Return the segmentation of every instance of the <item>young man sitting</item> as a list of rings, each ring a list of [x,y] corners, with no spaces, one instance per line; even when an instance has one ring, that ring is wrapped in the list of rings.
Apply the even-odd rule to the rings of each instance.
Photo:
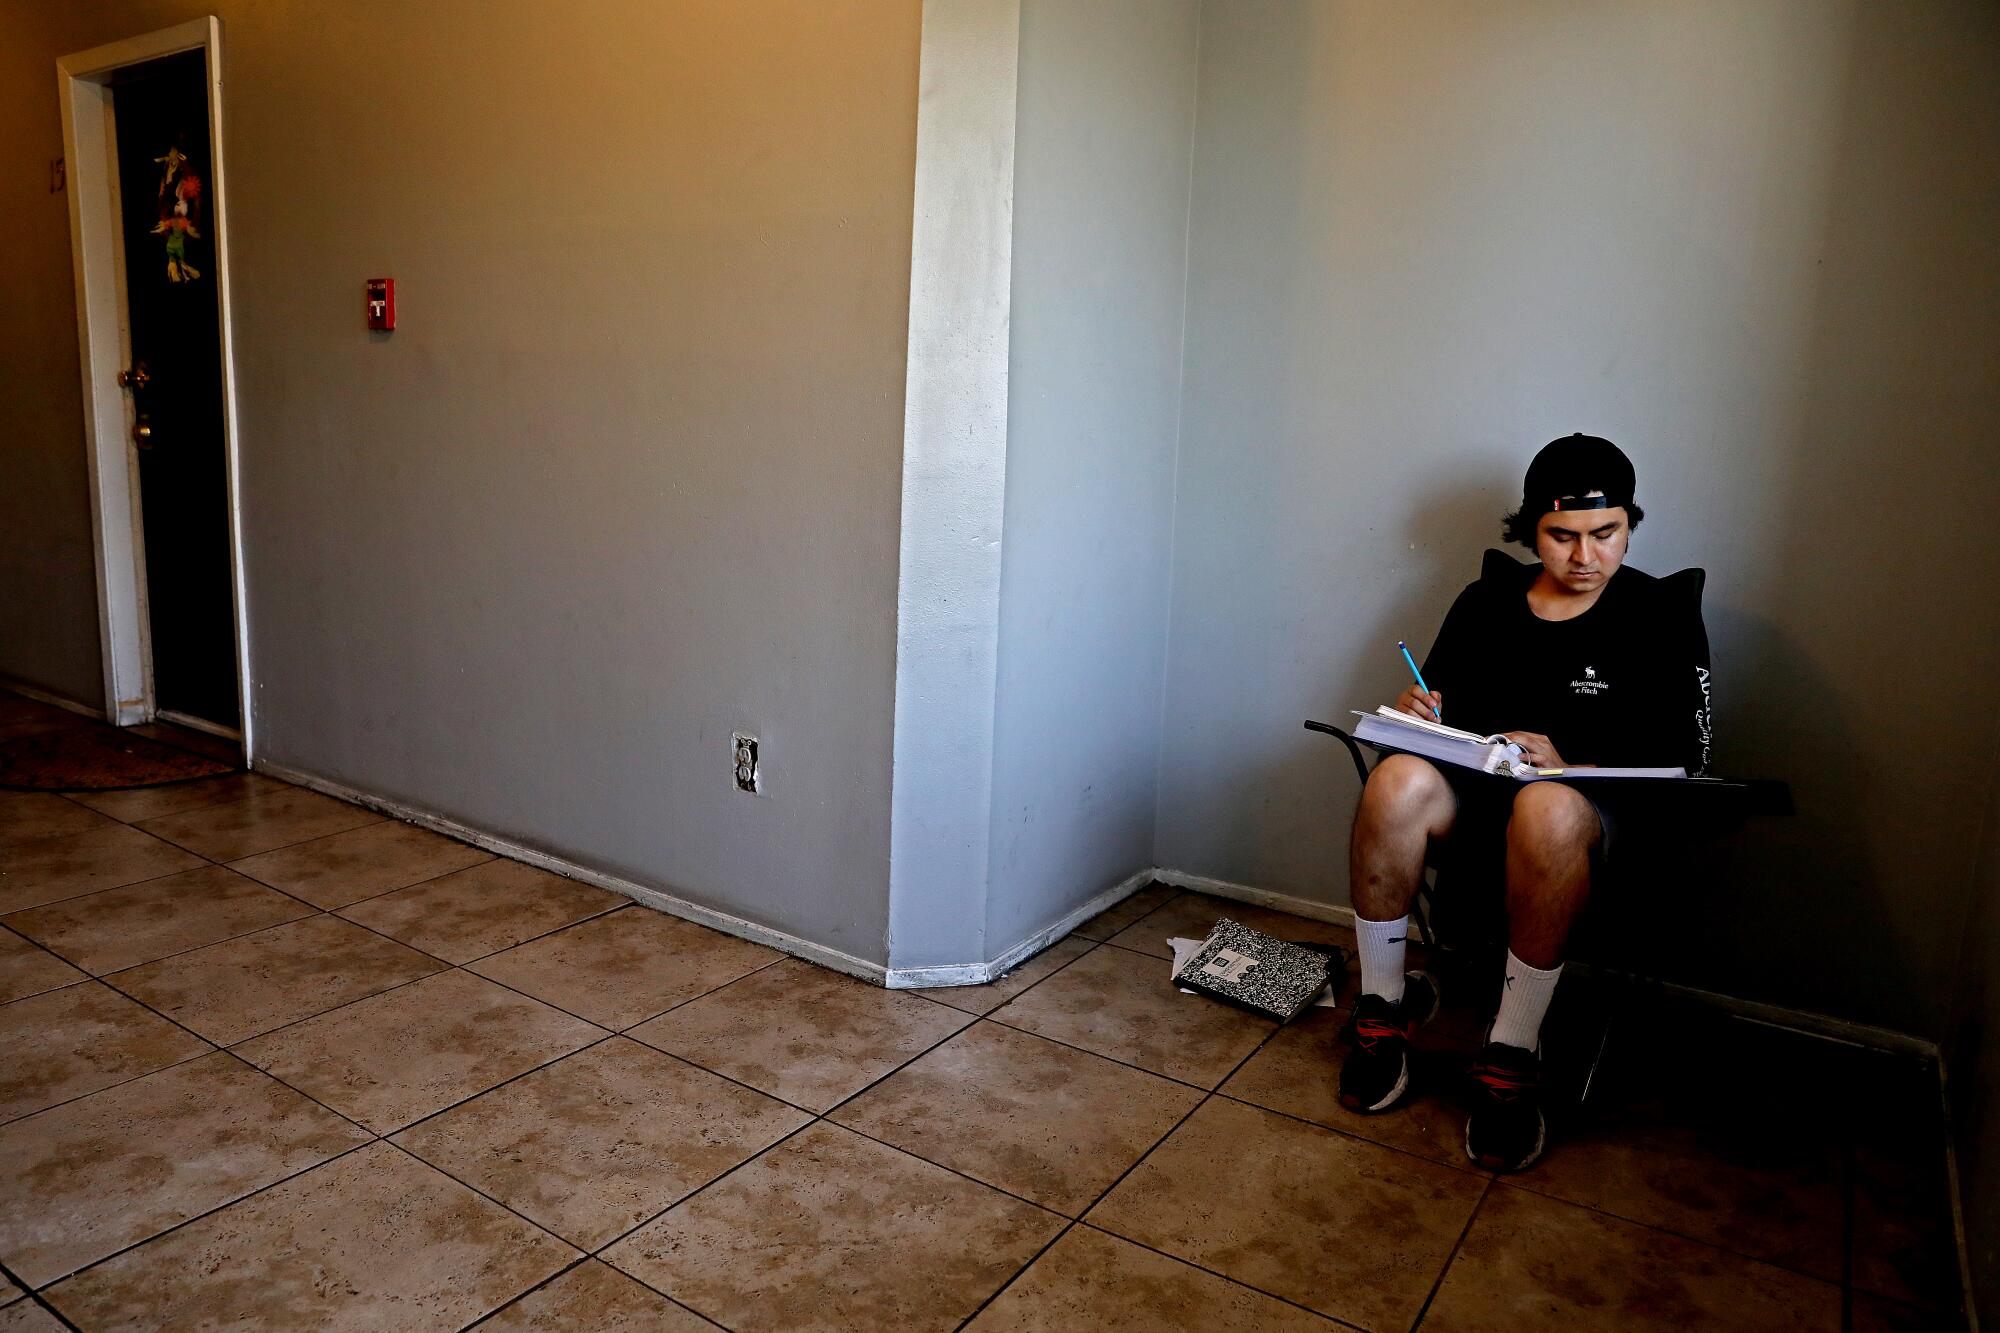
[[[1505,520],[1504,536],[1536,551],[1540,566],[1524,566],[1498,551],[1488,551],[1480,578],[1457,597],[1422,668],[1428,694],[1413,684],[1396,703],[1404,712],[1482,734],[1505,732],[1534,767],[1605,765],[1685,767],[1691,775],[1706,771],[1711,739],[1708,644],[1700,612],[1701,570],[1658,579],[1623,565],[1632,531],[1641,520],[1631,462],[1608,440],[1576,434],[1545,446],[1527,469],[1521,508]],[[1503,837],[1508,949],[1500,1007],[1472,1069],[1473,1102],[1466,1130],[1466,1152],[1482,1168],[1516,1172],[1536,1162],[1547,1142],[1540,1090],[1540,1028],[1560,975],[1566,938],[1607,858],[1635,833],[1630,816],[1621,840],[1616,788],[1507,781],[1394,754],[1376,765],[1359,803],[1351,843],[1351,888],[1362,973],[1351,1048],[1340,1073],[1340,1101],[1353,1112],[1391,1110],[1408,1090],[1410,1037],[1438,1010],[1438,985],[1427,973],[1404,970],[1409,911],[1431,850],[1481,841],[1497,854]]]

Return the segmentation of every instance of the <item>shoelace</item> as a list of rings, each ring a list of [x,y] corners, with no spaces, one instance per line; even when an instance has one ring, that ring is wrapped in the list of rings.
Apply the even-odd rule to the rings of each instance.
[[[1472,1075],[1496,1101],[1509,1102],[1518,1100],[1523,1093],[1534,1090],[1539,1085],[1539,1072],[1530,1070],[1515,1070],[1484,1063],[1473,1066]]]
[[[1408,1034],[1404,1026],[1398,1022],[1374,1017],[1356,1017],[1354,1026],[1357,1046],[1364,1051],[1370,1051],[1383,1040],[1392,1037],[1407,1038]]]

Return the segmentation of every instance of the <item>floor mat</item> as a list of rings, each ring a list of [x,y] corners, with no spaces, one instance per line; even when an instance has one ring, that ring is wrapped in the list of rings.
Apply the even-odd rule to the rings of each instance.
[[[236,772],[240,765],[204,755],[122,729],[99,726],[62,729],[0,739],[0,788],[52,791],[101,790],[152,786]]]

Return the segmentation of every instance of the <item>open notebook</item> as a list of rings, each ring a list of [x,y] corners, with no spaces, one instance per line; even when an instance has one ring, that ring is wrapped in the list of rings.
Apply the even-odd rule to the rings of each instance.
[[[1384,706],[1371,713],[1356,712],[1355,739],[1365,742],[1420,755],[1434,760],[1525,781],[1553,778],[1580,779],[1605,778],[1686,778],[1685,768],[1597,767],[1575,767],[1560,769],[1537,769],[1522,761],[1520,748],[1502,735],[1479,735],[1420,718]]]

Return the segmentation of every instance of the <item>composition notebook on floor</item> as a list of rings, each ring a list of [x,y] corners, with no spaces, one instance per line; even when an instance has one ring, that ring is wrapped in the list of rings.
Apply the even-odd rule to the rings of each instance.
[[[1305,1011],[1332,979],[1343,976],[1347,956],[1335,946],[1286,941],[1225,918],[1218,920],[1207,939],[1172,975],[1180,988],[1287,1022]]]
[[[1491,774],[1529,781],[1556,778],[1576,779],[1613,778],[1686,778],[1684,767],[1579,767],[1539,769],[1523,762],[1521,748],[1502,735],[1479,735],[1418,718],[1385,706],[1372,713],[1355,712],[1359,720],[1353,731],[1356,740]]]

